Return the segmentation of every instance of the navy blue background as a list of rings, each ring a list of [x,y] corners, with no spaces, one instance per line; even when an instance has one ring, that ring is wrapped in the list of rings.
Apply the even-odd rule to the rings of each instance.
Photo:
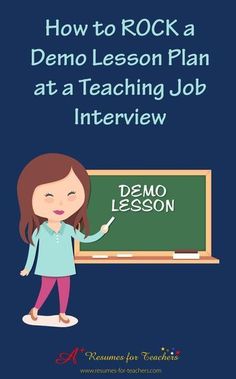
[[[234,182],[233,154],[235,143],[233,136],[233,60],[230,53],[232,26],[230,16],[233,11],[228,8],[229,2],[189,1],[147,1],[143,2],[129,1],[110,2],[89,0],[84,3],[77,1],[58,2],[51,1],[8,3],[3,22],[4,41],[1,57],[3,79],[2,94],[2,134],[4,138],[1,153],[3,226],[2,245],[2,295],[4,299],[2,331],[5,356],[1,363],[8,371],[8,377],[12,377],[14,371],[26,378],[57,377],[75,378],[80,376],[79,367],[103,367],[100,363],[91,364],[82,359],[79,365],[57,366],[54,361],[59,352],[70,351],[76,346],[103,354],[119,354],[149,351],[156,355],[162,345],[179,348],[182,352],[179,362],[137,364],[133,367],[163,368],[162,378],[226,378],[231,364],[229,345],[233,318],[230,306],[233,296],[232,286],[234,250],[233,229],[230,220],[233,214]],[[19,274],[25,263],[27,248],[18,235],[18,208],[16,196],[16,184],[18,176],[25,164],[34,157],[45,152],[61,152],[76,157],[88,168],[198,168],[213,169],[213,255],[221,260],[221,265],[82,265],[77,268],[78,275],[72,279],[72,288],[68,314],[79,315],[80,321],[76,327],[66,329],[30,327],[22,323],[21,318],[33,306],[41,280],[33,275],[23,278]],[[172,67],[143,68],[113,67],[105,69],[86,67],[30,67],[30,48],[43,48],[49,51],[89,51],[95,46],[102,52],[155,52],[168,47],[187,48],[192,52],[209,52],[211,56],[211,67],[184,68],[180,66]],[[51,79],[61,83],[91,76],[96,81],[118,81],[125,77],[146,81],[174,83],[178,76],[188,80],[198,77],[209,85],[204,96],[170,98],[158,103],[147,97],[94,97],[33,97],[33,84]],[[96,20],[118,24],[121,18],[133,18],[137,20],[144,18],[177,18],[182,23],[196,23],[196,37],[187,39],[146,37],[142,38],[95,38],[91,33],[85,38],[45,38],[44,33],[45,18],[60,19],[66,23],[89,23]],[[131,112],[138,106],[142,112],[168,112],[166,126],[161,128],[129,126],[111,127],[73,127],[73,109],[76,105],[83,111],[91,111],[96,108],[106,112]],[[47,314],[57,312],[58,303],[56,289],[42,309]],[[104,363],[104,367],[112,367],[111,363]]]

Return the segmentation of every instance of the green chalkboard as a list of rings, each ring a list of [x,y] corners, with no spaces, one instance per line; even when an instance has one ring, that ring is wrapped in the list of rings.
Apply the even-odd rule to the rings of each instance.
[[[88,216],[90,227],[90,234],[94,233],[114,215],[115,220],[110,227],[110,231],[98,242],[80,245],[80,251],[161,251],[184,250],[205,250],[206,244],[206,177],[202,175],[152,175],[148,176],[142,175],[112,175],[91,175],[91,195],[88,210]],[[158,197],[146,192],[141,194],[136,191],[137,197],[129,195],[121,197],[120,185],[125,185],[126,190],[134,185],[140,187],[140,193],[146,185],[147,189],[159,187]],[[143,204],[145,199],[149,205],[148,209],[152,211],[137,211],[137,203]],[[134,199],[138,199],[134,212],[126,210]],[[126,204],[122,211],[118,210],[120,201],[126,198]],[[156,199],[157,201],[154,210],[152,205]],[[167,208],[168,200],[172,207]],[[112,199],[113,201],[113,212],[112,209]]]

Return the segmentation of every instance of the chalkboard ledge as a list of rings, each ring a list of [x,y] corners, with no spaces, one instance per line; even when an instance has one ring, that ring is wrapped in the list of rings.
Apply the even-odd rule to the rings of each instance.
[[[121,258],[112,256],[107,258],[92,258],[87,256],[75,257],[75,263],[78,264],[220,264],[219,259],[215,258],[211,256],[206,257],[202,257],[199,259],[182,259],[177,260],[172,258],[166,257],[159,257],[155,258],[152,256],[137,257]]]

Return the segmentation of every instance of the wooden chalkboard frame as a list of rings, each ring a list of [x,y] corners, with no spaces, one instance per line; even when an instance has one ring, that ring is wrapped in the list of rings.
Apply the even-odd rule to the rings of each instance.
[[[168,176],[172,175],[175,176],[200,176],[205,176],[206,184],[206,241],[206,251],[200,251],[200,259],[191,260],[187,259],[183,260],[177,260],[172,258],[173,254],[173,251],[138,251],[136,252],[132,251],[134,257],[121,258],[117,257],[117,251],[109,251],[104,252],[100,251],[81,251],[79,241],[74,241],[74,253],[75,263],[83,264],[98,263],[165,263],[172,263],[176,264],[187,263],[192,263],[196,264],[201,263],[220,263],[217,258],[212,257],[212,171],[207,169],[200,170],[196,169],[192,170],[187,169],[175,170],[170,169],[156,170],[137,170],[115,169],[111,170],[86,170],[90,176],[99,175],[105,176],[106,175],[115,175],[130,176],[134,175],[149,176],[159,176],[157,175]],[[109,258],[93,258],[91,256],[105,254],[109,256]]]

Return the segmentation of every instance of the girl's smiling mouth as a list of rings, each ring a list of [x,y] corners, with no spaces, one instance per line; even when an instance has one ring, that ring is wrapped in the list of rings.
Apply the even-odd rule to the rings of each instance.
[[[64,211],[62,210],[54,210],[53,212],[58,215],[60,215],[64,214]]]

